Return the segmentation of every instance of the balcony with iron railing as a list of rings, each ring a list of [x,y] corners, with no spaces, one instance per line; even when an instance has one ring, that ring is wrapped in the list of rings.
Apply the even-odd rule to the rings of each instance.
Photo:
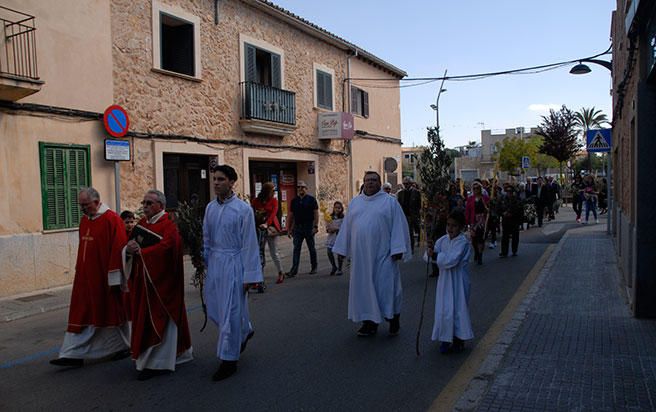
[[[0,5],[0,24],[2,24],[2,41],[0,45],[0,100],[15,101],[39,91],[44,82],[40,80],[38,73],[37,58],[35,17]]]
[[[296,112],[295,93],[293,92],[253,82],[240,82],[241,98],[241,104],[240,125],[245,132],[271,135],[284,136],[291,134],[296,128]]]

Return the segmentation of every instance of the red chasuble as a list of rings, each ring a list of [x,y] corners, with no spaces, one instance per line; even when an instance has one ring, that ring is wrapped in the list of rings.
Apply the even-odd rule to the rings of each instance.
[[[108,210],[92,221],[86,216],[82,217],[79,228],[79,242],[74,282],[72,292],[67,332],[80,333],[85,326],[106,327],[119,326],[127,321],[120,290],[112,290],[108,284],[108,272],[116,270],[122,271],[122,261],[121,252],[127,241],[126,231],[123,222],[113,210]]]
[[[131,340],[131,350],[133,359],[137,359],[139,355],[151,347],[161,343],[163,334],[169,318],[174,321],[178,329],[177,354],[181,354],[191,346],[191,341],[184,302],[183,245],[176,226],[166,212],[155,224],[148,223],[146,218],[142,218],[138,224],[162,236],[162,240],[155,245],[141,249],[141,256],[134,256],[129,283],[131,302],[132,335]]]

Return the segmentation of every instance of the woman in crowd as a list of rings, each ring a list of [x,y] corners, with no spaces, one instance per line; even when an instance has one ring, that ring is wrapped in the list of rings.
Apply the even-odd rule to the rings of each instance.
[[[255,210],[255,214],[258,226],[258,229],[265,240],[260,243],[260,255],[262,259],[262,263],[264,266],[264,251],[265,243],[268,244],[271,258],[278,272],[278,277],[276,283],[279,284],[283,282],[284,277],[277,247],[277,236],[280,231],[280,225],[277,217],[278,207],[278,202],[275,196],[275,187],[272,182],[267,182],[262,185],[260,193],[252,201],[252,206]]]
[[[344,257],[338,255],[336,260],[332,250],[338,233],[344,218],[344,207],[341,201],[334,201],[333,210],[330,216],[331,220],[326,225],[326,230],[328,234],[326,241],[327,255],[332,267],[331,276],[335,275],[339,276],[343,274],[342,268]]]

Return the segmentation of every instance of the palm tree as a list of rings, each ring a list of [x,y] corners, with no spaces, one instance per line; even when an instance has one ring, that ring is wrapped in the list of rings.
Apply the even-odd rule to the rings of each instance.
[[[593,128],[599,128],[609,123],[607,116],[593,106],[594,107],[588,108],[582,107],[579,111],[574,114],[575,118],[575,123],[577,127],[583,135],[584,142],[588,131]],[[590,153],[588,153],[588,173],[590,173],[592,168],[592,163]]]

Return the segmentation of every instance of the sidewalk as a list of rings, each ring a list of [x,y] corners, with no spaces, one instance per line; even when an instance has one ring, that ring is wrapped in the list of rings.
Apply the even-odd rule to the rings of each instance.
[[[0,324],[67,307],[69,306],[72,285],[68,285],[0,298]],[[280,254],[283,271],[287,271],[291,267],[292,249],[292,240],[285,236],[278,236],[278,249]],[[325,234],[317,234],[315,241],[320,268],[328,265],[325,249]],[[266,251],[265,281],[274,282],[277,277],[277,272],[270,258],[269,251],[267,246]],[[186,286],[187,290],[195,288],[189,283],[194,270],[189,258],[185,255],[185,275],[187,279]],[[301,252],[301,271],[306,266],[309,271],[309,258],[305,242]]]
[[[616,259],[612,240],[606,233],[606,225],[602,223],[570,230],[561,240],[543,268],[538,278],[464,393],[456,404],[455,410],[505,411],[526,410],[592,410],[596,411],[635,410],[656,410],[656,320],[634,319],[630,313]]]

